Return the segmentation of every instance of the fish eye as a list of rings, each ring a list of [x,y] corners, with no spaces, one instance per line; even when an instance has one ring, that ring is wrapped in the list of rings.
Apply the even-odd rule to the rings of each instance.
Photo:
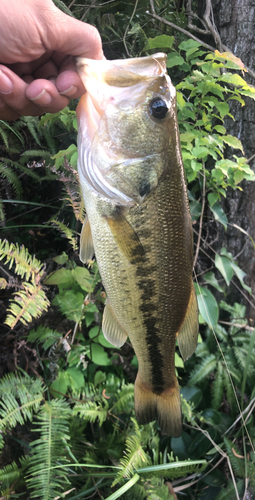
[[[156,97],[150,102],[149,107],[150,111],[154,118],[161,119],[165,118],[166,115],[168,111],[168,108],[166,102],[160,97]]]

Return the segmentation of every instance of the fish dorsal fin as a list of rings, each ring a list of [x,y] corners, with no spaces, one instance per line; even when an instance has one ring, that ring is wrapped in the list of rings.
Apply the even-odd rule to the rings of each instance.
[[[114,238],[117,245],[128,260],[132,263],[138,260],[145,260],[145,251],[143,246],[137,234],[129,223],[120,211],[116,210],[114,217],[109,217],[105,216]]]
[[[197,345],[198,331],[198,308],[196,295],[195,290],[193,283],[192,284],[190,298],[185,317],[183,322],[177,335],[178,344],[182,357],[184,361],[192,355],[195,350]]]
[[[103,317],[102,326],[102,330],[106,340],[112,344],[116,347],[121,347],[125,342],[128,336],[126,332],[120,324],[117,319],[110,305],[109,299],[106,299],[106,302]]]
[[[88,218],[88,216],[86,216],[82,229],[81,233],[80,242],[80,260],[84,263],[91,259],[94,253],[94,247],[92,237],[90,224]]]

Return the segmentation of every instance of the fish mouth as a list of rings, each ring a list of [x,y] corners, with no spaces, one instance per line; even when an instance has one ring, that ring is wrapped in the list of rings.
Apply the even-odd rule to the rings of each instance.
[[[108,103],[113,102],[120,96],[125,100],[125,94],[130,96],[130,87],[133,87],[132,91],[133,99],[138,99],[143,91],[145,82],[152,81],[160,76],[166,76],[166,54],[162,53],[158,53],[150,56],[132,59],[125,59],[111,61],[107,60],[93,60],[80,57],[76,58],[77,69],[80,76],[97,112],[101,116]]]

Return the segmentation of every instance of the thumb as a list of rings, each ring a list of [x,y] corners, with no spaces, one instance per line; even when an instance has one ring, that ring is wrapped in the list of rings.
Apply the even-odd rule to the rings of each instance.
[[[44,46],[49,50],[61,52],[73,56],[81,56],[93,59],[103,59],[103,54],[102,43],[100,35],[97,29],[93,26],[78,20],[65,14],[61,11],[52,3],[51,14],[49,19],[48,15],[44,25],[43,42]]]

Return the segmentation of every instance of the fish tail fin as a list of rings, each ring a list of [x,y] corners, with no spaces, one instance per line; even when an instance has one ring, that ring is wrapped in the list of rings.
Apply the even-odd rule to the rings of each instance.
[[[177,378],[175,376],[174,386],[167,388],[159,395],[154,393],[151,386],[142,382],[138,372],[135,384],[135,411],[138,422],[145,424],[156,419],[158,420],[162,432],[173,437],[179,437],[182,432],[182,418],[180,394]]]

